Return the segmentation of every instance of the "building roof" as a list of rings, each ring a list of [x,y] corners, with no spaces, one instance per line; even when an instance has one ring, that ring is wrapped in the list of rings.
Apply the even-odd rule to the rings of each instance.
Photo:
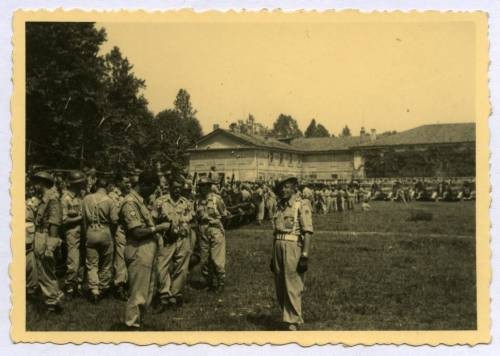
[[[349,136],[347,137],[325,137],[303,138],[299,138],[293,139],[290,143],[291,146],[298,150],[303,151],[331,151],[348,150],[352,147],[358,145],[360,142],[360,136]]]
[[[254,147],[275,149],[298,152],[309,152],[342,151],[358,147],[363,148],[403,145],[434,144],[460,143],[463,142],[475,142],[475,123],[456,123],[454,124],[432,124],[424,125],[392,135],[384,136],[378,136],[375,140],[371,141],[369,135],[362,140],[359,136],[337,137],[305,138],[296,138],[291,140],[289,144],[281,141],[275,138],[239,133],[219,128],[206,135],[199,140],[197,144],[200,144],[217,134],[222,134],[227,135],[239,141]],[[192,148],[191,151],[196,150],[198,148]]]
[[[359,147],[378,147],[383,146],[406,145],[429,144],[441,144],[467,142],[475,142],[475,123],[455,123],[453,124],[430,124],[421,126],[392,135],[386,136],[380,136],[375,140],[358,144]]]
[[[241,142],[248,144],[252,146],[263,148],[267,148],[280,149],[290,151],[296,151],[296,149],[290,145],[271,137],[266,137],[255,135],[251,135],[239,133],[219,128],[201,138],[197,143],[197,145],[201,144],[209,138],[215,135],[220,134],[224,134],[232,137],[236,139]],[[196,148],[192,148],[191,150],[196,150]]]

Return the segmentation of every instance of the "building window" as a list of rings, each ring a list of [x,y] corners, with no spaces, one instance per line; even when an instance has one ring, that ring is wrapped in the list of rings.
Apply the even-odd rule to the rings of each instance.
[[[293,156],[290,152],[289,157],[289,163],[292,164],[293,162]]]
[[[273,152],[269,152],[268,155],[269,162],[272,163],[274,159],[274,154]]]
[[[280,153],[279,159],[279,163],[280,165],[283,164],[283,155],[284,157],[283,153]]]
[[[338,177],[338,175],[336,174],[331,174],[332,179],[337,179]]]

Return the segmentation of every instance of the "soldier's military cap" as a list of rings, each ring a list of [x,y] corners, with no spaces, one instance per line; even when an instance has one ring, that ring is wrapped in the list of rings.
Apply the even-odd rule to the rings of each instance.
[[[183,187],[183,186],[185,182],[181,177],[173,177],[170,181],[170,186],[173,187],[177,186],[178,187]]]
[[[71,184],[76,184],[81,183],[85,181],[85,176],[82,171],[74,170],[76,171],[71,171],[68,176],[68,183]]]
[[[198,182],[198,184],[199,186],[204,185],[211,185],[216,183],[209,177],[205,177],[205,175],[203,178],[202,176]]]
[[[279,190],[283,187],[283,185],[289,182],[290,182],[296,185],[298,184],[298,178],[294,176],[288,176],[276,182],[276,189]]]
[[[36,173],[35,173],[32,180],[34,181],[38,180],[42,180],[54,183],[54,177],[49,172],[45,171],[40,171]]]

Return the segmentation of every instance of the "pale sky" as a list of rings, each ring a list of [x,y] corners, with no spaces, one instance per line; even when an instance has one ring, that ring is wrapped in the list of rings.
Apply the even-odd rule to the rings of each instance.
[[[147,89],[143,92],[153,113],[172,107],[177,91],[181,88],[187,88],[205,133],[211,132],[214,122],[226,128],[230,122],[246,118],[251,112],[258,122],[270,127],[280,113],[292,115],[304,132],[312,117],[336,135],[346,123],[357,136],[361,126],[381,132],[388,130],[403,130],[430,123],[471,122],[475,120],[475,25],[471,22],[429,22],[391,23],[350,22],[240,23],[206,23],[98,23],[97,27],[104,27],[108,35],[107,50],[116,45],[134,66],[135,75],[146,80]]]

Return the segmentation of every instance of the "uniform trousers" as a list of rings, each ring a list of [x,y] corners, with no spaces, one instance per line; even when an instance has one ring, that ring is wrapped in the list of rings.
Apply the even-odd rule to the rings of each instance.
[[[27,248],[26,253],[26,288],[28,294],[34,294],[38,286],[38,276],[36,266],[36,261],[32,246],[31,248]]]
[[[157,248],[157,242],[152,237],[141,241],[138,241],[128,238],[125,250],[125,261],[128,269],[129,297],[127,301],[125,313],[125,323],[129,326],[138,327],[142,325],[144,314],[152,300],[154,289],[153,267]]]
[[[189,262],[192,251],[192,243],[190,234],[187,236],[178,238],[167,241],[164,245],[159,248],[157,262],[158,284],[161,303],[167,303],[170,298],[175,298],[177,299],[182,297],[182,290],[187,280],[187,276],[189,271]]]
[[[67,259],[66,261],[67,269],[65,277],[65,284],[75,286],[79,284],[83,283],[84,274],[84,270],[83,265],[81,261],[81,257],[82,251],[80,247],[81,233],[81,226],[79,223],[78,225],[66,229],[65,233],[67,249]]]
[[[103,291],[109,289],[112,278],[113,252],[113,240],[109,226],[105,225],[100,225],[98,226],[88,228],[86,234],[86,264],[88,279],[88,283],[91,293],[98,295]]]
[[[224,230],[220,227],[208,226],[200,227],[201,234],[200,239],[200,252],[201,256],[202,273],[212,285],[213,287],[224,286],[225,274],[226,246]]]
[[[276,292],[279,306],[282,313],[282,321],[287,323],[300,324],[304,322],[302,316],[302,295],[304,288],[304,273],[297,273],[297,267],[302,251],[302,247],[296,242],[281,240],[275,240],[273,251],[273,267],[274,271]]]
[[[261,201],[260,201],[257,207],[257,221],[261,221],[260,222],[264,219],[265,211],[265,201],[263,200]]]
[[[61,244],[61,240],[58,238],[49,236],[47,232],[36,232],[34,240],[34,251],[39,285],[45,300],[45,305],[57,305],[61,303],[63,296],[63,294],[60,289],[56,275],[56,263],[54,255],[55,251]]]
[[[125,233],[122,226],[118,225],[115,235],[114,244],[114,256],[113,260],[114,274],[114,285],[116,286],[124,284],[127,282],[127,269],[125,261],[125,250],[126,242]]]

